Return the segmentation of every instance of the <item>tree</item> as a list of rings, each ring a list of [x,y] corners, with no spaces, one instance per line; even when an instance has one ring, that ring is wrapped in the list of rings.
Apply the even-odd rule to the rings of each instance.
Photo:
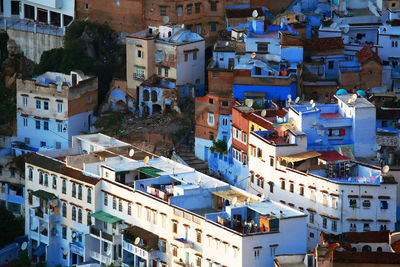
[[[25,222],[23,216],[17,217],[16,218],[12,212],[7,210],[4,206],[0,206],[0,249],[5,246],[13,242],[14,238],[24,235],[24,224]]]

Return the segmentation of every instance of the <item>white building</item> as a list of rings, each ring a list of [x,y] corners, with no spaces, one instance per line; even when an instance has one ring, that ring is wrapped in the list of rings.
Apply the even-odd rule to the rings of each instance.
[[[320,232],[337,233],[352,231],[394,230],[396,219],[396,182],[392,176],[382,174],[379,167],[369,165],[353,161],[333,150],[329,151],[307,151],[307,136],[294,128],[282,129],[275,131],[258,131],[252,132],[249,138],[250,149],[249,154],[249,179],[247,191],[260,194],[264,194],[275,200],[308,213],[307,249],[312,249],[319,240]]]
[[[67,0],[0,0],[2,8],[2,15],[7,18],[8,17],[13,17],[23,19],[31,20],[39,23],[46,24],[59,27],[63,27],[67,26],[74,20],[75,8],[75,1]]]
[[[95,151],[89,154],[77,154],[78,147],[66,151],[65,162],[59,160],[61,155],[57,155],[58,160],[39,154],[31,154],[26,163],[27,186],[26,231],[32,243],[32,255],[41,255],[42,259],[53,263],[58,256],[61,264],[68,265],[89,261],[106,264],[122,262],[124,266],[273,266],[274,254],[304,254],[306,250],[306,218],[305,214],[282,204],[256,196],[198,172],[191,168],[162,157],[149,159],[147,163],[134,158],[144,156],[143,151],[136,150],[132,158],[126,154],[131,151],[131,147],[114,145],[114,141],[109,138],[111,147],[104,151]],[[91,144],[83,144],[90,139],[93,143],[95,136],[91,135],[87,138],[75,139],[74,145],[80,143],[82,148]],[[104,135],[99,138],[105,140]]]
[[[92,124],[94,120],[93,115],[93,110],[97,107],[98,91],[98,82],[97,77],[91,76],[87,76],[80,72],[73,71],[69,76],[61,73],[48,72],[34,79],[25,80],[17,79],[17,143],[13,144],[16,150],[60,149],[70,147],[72,136],[78,134],[83,131],[89,132]]]

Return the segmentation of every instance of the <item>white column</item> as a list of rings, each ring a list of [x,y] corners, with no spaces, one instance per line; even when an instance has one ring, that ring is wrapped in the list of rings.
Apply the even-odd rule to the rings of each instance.
[[[47,10],[47,24],[50,25],[50,10]]]
[[[11,1],[9,0],[0,0],[1,1],[3,1],[3,10],[4,8],[3,13],[4,17],[10,17],[11,15]]]
[[[25,15],[24,9],[24,5],[23,1],[20,1],[20,8],[19,12],[20,10],[19,17],[22,19],[24,19]]]
[[[34,6],[34,20],[37,21],[37,8],[38,7]]]
[[[62,29],[64,26],[64,16],[61,12],[60,15],[60,25]]]

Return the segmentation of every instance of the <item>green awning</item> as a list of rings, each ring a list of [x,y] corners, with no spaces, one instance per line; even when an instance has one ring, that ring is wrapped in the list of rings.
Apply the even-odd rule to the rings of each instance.
[[[139,171],[143,173],[151,176],[156,177],[161,176],[157,173],[163,172],[164,171],[153,167],[141,167],[137,169]]]
[[[93,217],[101,221],[113,224],[114,223],[121,221],[122,221],[122,219],[112,215],[103,211],[99,211],[92,214],[90,215]]]
[[[31,194],[43,200],[48,201],[48,200],[56,198],[56,195],[43,190],[39,190],[35,191]]]

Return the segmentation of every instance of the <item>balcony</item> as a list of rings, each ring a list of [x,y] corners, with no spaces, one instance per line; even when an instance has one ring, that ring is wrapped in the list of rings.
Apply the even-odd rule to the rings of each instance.
[[[328,128],[332,128],[347,127],[351,127],[352,125],[352,118],[335,118],[331,119],[321,119],[321,123],[323,127]]]
[[[145,80],[145,78],[144,74],[136,73],[134,73],[133,78],[139,80]]]
[[[94,259],[102,263],[104,263],[108,265],[110,265],[112,261],[111,258],[111,257],[106,256],[94,251],[91,251],[90,255],[92,259]]]
[[[107,233],[101,231],[101,230],[94,226],[91,226],[90,229],[90,233],[92,236],[107,240],[107,241],[112,242],[113,242],[113,236]]]

